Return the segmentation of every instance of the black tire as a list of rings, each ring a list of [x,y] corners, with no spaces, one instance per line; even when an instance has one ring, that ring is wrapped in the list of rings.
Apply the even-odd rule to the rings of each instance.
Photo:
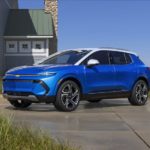
[[[133,88],[131,96],[129,97],[129,101],[131,105],[141,106],[146,104],[148,97],[148,86],[146,82],[142,80],[138,80],[140,81],[137,81]]]
[[[78,107],[80,100],[81,93],[80,90],[79,86],[73,81],[69,80],[68,80],[64,82],[60,85],[60,86],[57,92],[56,101],[54,103],[55,108],[60,111],[63,111],[68,112],[73,111]]]
[[[94,99],[92,100],[87,100],[88,102],[93,103],[98,103],[102,101],[102,99]]]
[[[14,100],[16,101],[12,100],[14,101],[9,100],[10,104],[14,106],[16,108],[17,108],[23,109],[28,107],[33,103],[29,102],[28,102],[20,100]]]

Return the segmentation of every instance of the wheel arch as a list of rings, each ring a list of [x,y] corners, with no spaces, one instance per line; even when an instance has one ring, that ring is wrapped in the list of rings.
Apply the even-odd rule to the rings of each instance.
[[[132,87],[132,90],[137,81],[141,80],[145,81],[149,89],[150,87],[148,80],[145,76],[141,76],[137,78],[137,79],[134,83]]]
[[[80,88],[81,96],[83,93],[83,88],[81,83],[77,78],[73,77],[69,76],[71,77],[62,78],[64,79],[59,80],[57,88],[57,91],[59,89],[60,85],[66,81],[70,80],[75,82],[79,87]]]

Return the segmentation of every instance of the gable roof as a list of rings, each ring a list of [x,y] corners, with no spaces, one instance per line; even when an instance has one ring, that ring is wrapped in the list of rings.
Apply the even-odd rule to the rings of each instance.
[[[45,13],[44,10],[37,10],[19,9],[11,9],[9,13],[5,30],[4,36],[53,36],[54,27],[53,26],[52,15],[49,13]]]

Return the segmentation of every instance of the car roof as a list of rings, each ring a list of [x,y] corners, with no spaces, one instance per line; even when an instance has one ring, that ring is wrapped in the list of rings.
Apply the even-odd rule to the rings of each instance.
[[[126,50],[127,49],[115,48],[106,47],[102,48],[84,48],[70,49],[64,51],[71,51],[69,50],[78,51],[87,51],[85,50],[89,51],[87,50],[92,51],[110,51],[123,52],[133,54],[137,56],[137,53],[136,53],[132,51]]]

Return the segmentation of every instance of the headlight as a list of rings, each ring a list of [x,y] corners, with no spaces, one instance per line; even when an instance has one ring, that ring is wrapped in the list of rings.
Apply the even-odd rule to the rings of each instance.
[[[45,76],[52,76],[57,74],[54,72],[41,72],[43,73],[39,73],[38,75]]]

